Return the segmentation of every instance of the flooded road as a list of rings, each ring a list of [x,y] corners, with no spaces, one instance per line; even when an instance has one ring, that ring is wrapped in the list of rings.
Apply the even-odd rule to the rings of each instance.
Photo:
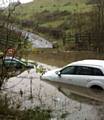
[[[86,99],[88,103],[92,101],[94,102],[95,101],[99,103],[104,103],[104,90],[96,90],[98,89],[94,90],[89,88],[86,88],[78,86],[67,84],[59,82],[51,81],[49,81],[43,80],[49,84],[50,84],[54,86],[60,91],[68,97],[70,98],[71,96],[71,94],[73,94],[80,97],[81,98],[82,97],[81,101],[84,100],[85,100],[86,103]]]
[[[76,90],[74,89],[71,91],[70,87],[66,85],[57,83],[48,83],[44,81],[40,80],[40,74],[36,73],[36,71],[35,69],[31,69],[33,70],[23,72],[23,73],[16,77],[14,77],[8,80],[4,87],[7,88],[5,91],[7,95],[12,98],[13,102],[13,107],[19,105],[20,107],[20,109],[32,109],[35,107],[39,106],[43,109],[47,109],[47,108],[52,110],[51,116],[52,120],[103,120],[104,116],[104,103],[100,101],[92,99],[86,98],[88,97],[78,95],[74,93],[71,92]],[[46,64],[40,64],[43,65],[45,68],[50,69],[55,69],[55,67],[44,65]],[[23,91],[23,95],[21,97],[20,93],[21,89]],[[60,86],[59,90],[58,88],[57,90],[56,86]],[[31,89],[31,84],[32,86],[32,94],[31,92],[30,87]],[[31,95],[32,95],[32,99],[30,99]],[[31,82],[31,80],[32,81],[32,85]],[[79,92],[80,93],[81,93],[81,91]],[[76,91],[78,92],[77,90]]]
[[[103,92],[99,91],[91,91],[93,90],[83,88],[65,84],[61,83],[45,81],[43,81],[50,85],[55,86],[59,91],[60,92],[64,95],[71,101],[75,102],[76,106],[78,104],[80,104],[80,106],[76,112],[69,115],[65,120],[104,120],[104,90]],[[83,51],[81,52],[68,52],[70,53],[58,52],[54,51],[50,52],[48,52],[45,51],[33,54],[31,58],[41,62],[42,60],[45,63],[52,65],[55,65],[61,67],[73,61],[87,59],[104,59],[104,55],[96,53],[90,52],[91,53]],[[73,106],[68,105],[70,108],[71,109],[75,106],[71,105]]]
[[[64,119],[67,120],[104,120],[104,91],[94,90],[87,88],[76,86],[71,85],[57,82],[49,81],[44,80],[44,82],[45,82],[52,85],[53,86],[55,86],[58,90],[60,92],[64,94],[62,95],[64,95],[70,100],[68,101],[72,101],[76,102],[75,104],[79,103],[80,105],[80,106],[76,112],[68,116],[68,119]],[[69,106],[70,108],[70,105]]]

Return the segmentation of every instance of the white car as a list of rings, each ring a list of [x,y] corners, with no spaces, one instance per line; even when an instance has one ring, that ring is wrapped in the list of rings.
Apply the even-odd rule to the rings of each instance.
[[[41,76],[41,80],[43,80],[59,82],[67,84],[75,85],[89,88],[99,88],[103,90],[104,90],[104,60],[83,60],[81,61],[74,62],[70,64],[69,64],[66,66],[62,68],[57,69],[50,71],[49,71],[45,73]]]

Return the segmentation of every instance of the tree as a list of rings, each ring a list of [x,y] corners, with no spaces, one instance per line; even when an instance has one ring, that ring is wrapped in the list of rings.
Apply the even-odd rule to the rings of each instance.
[[[2,86],[6,79],[8,79],[9,75],[8,74],[8,70],[3,69],[5,68],[4,66],[4,62],[3,58],[7,55],[7,52],[8,48],[15,48],[15,52],[13,53],[12,57],[14,57],[16,52],[19,50],[21,50],[20,47],[23,42],[23,37],[21,36],[21,32],[16,32],[12,30],[12,21],[10,20],[12,20],[16,7],[20,4],[9,4],[8,8],[5,9],[0,11],[0,27],[1,25],[0,30],[0,52],[1,50],[4,54],[1,56],[0,57],[1,59],[0,64],[1,64],[0,68],[1,66],[0,71],[0,90]],[[5,1],[2,2],[5,4]]]
[[[83,18],[82,20],[81,18],[81,14],[80,13],[80,17],[77,18],[78,23],[76,24],[77,26],[77,28],[79,32],[81,35],[79,39],[80,39],[82,44],[83,44],[85,43],[83,42],[88,43],[88,49],[91,50],[89,49],[99,52],[104,52],[104,46],[103,48],[104,44],[104,0],[94,0],[92,6],[92,11],[91,11],[88,13],[83,13],[86,15],[83,15]],[[82,24],[83,26],[82,21],[84,18],[84,26],[83,28]],[[80,29],[81,27],[82,26],[83,29]],[[88,0],[91,1],[93,0]],[[83,37],[84,36],[86,37]]]
[[[103,48],[104,44],[104,0],[95,0],[96,4],[94,6],[93,12],[93,16],[91,16],[93,20],[92,23],[92,30],[94,38],[92,42],[93,42],[93,46],[94,45],[96,50],[99,52],[103,52],[104,50]]]

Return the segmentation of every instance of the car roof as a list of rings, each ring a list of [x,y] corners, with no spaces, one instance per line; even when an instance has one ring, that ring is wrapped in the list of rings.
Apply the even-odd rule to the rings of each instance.
[[[68,66],[71,65],[81,65],[94,66],[104,67],[104,60],[100,60],[88,59],[89,60],[84,60],[73,62],[70,64],[68,64]]]

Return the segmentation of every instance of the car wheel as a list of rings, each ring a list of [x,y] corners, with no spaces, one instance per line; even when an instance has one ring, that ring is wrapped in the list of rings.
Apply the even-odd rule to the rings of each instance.
[[[90,87],[92,91],[96,92],[103,91],[103,88],[102,87],[97,85],[94,85]]]

